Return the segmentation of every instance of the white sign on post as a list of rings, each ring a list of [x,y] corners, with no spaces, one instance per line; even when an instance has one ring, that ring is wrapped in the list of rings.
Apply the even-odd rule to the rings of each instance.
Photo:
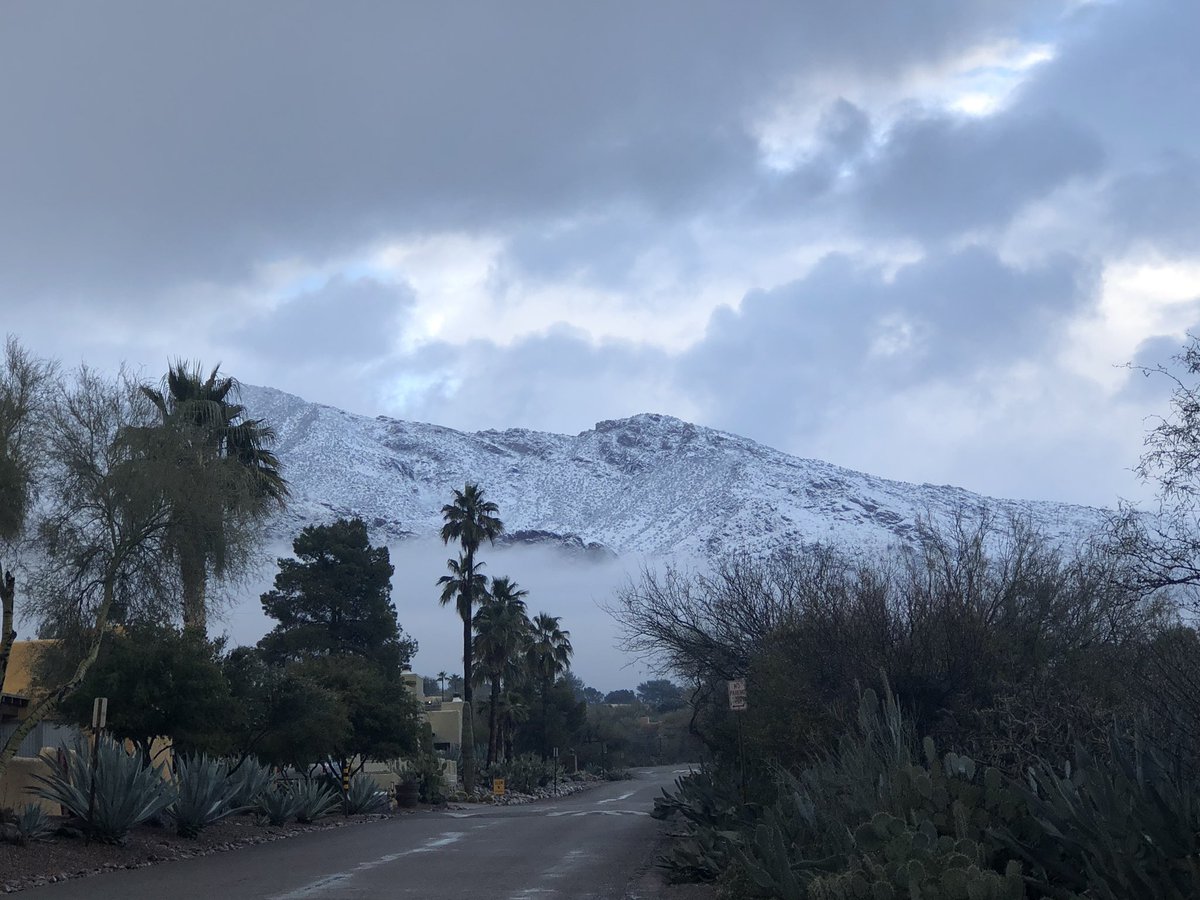
[[[746,688],[745,679],[735,679],[727,682],[730,708],[732,710],[739,711],[747,709]]]
[[[108,698],[104,697],[98,697],[94,699],[92,718],[92,729],[103,729],[106,725]]]

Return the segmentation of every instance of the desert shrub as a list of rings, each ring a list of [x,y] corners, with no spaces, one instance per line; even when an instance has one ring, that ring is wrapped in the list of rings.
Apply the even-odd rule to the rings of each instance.
[[[493,777],[506,779],[506,789],[522,793],[531,793],[551,782],[553,778],[553,770],[550,761],[544,762],[535,754],[527,753],[516,757],[493,769]]]
[[[421,753],[414,761],[407,771],[407,775],[416,778],[419,786],[419,799],[421,803],[440,804],[447,800],[449,792],[444,773],[442,758],[433,753]]]
[[[197,837],[202,829],[249,807],[233,805],[237,786],[229,781],[227,764],[202,754],[197,756],[178,758],[176,765],[175,786],[176,796],[167,811],[180,836],[191,838]]]
[[[652,814],[655,818],[674,821],[681,830],[658,861],[670,882],[715,881],[729,866],[734,857],[734,848],[757,819],[757,809],[744,803],[735,779],[705,769],[676,779],[674,793],[665,791],[655,802]]]
[[[343,810],[346,815],[386,812],[389,806],[387,794],[372,777],[359,773],[352,777],[348,790],[341,797]]]
[[[164,780],[157,770],[143,766],[140,757],[130,756],[125,749],[110,738],[102,737],[97,748],[94,809],[89,810],[92,779],[89,748],[83,741],[77,742],[74,752],[68,753],[65,769],[60,769],[54,757],[46,754],[45,760],[52,768],[52,774],[34,776],[41,783],[36,792],[40,797],[62,805],[83,822],[84,828],[94,840],[111,843],[121,843],[131,828],[165,810],[175,799],[174,785]]]

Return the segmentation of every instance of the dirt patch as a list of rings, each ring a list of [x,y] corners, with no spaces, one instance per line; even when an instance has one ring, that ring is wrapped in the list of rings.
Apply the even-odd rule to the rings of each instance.
[[[115,869],[145,867],[159,863],[222,852],[311,832],[367,823],[420,811],[422,807],[381,815],[333,816],[308,825],[293,824],[277,827],[259,824],[251,815],[233,817],[207,828],[195,839],[181,838],[169,827],[142,825],[132,831],[123,845],[89,843],[80,837],[57,836],[52,842],[36,842],[23,847],[9,844],[0,845],[0,892],[9,893],[44,884],[92,875]]]

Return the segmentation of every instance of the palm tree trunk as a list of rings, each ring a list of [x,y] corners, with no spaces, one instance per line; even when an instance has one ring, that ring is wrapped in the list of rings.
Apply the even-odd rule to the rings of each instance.
[[[464,791],[470,794],[474,787],[474,746],[472,702],[473,698],[472,681],[473,672],[472,659],[472,622],[469,614],[464,617],[464,680],[463,691],[464,697],[463,712],[461,758],[463,766],[463,781]],[[469,603],[470,596],[468,587],[467,602]]]
[[[195,629],[206,636],[206,566],[203,554],[195,549],[184,546],[179,549],[180,572],[183,600],[182,616],[185,629]]]
[[[549,680],[543,676],[542,683],[541,699],[542,711],[542,752],[541,757],[543,764],[549,756],[548,739],[548,698]]]
[[[487,765],[490,769],[498,754],[497,749],[497,708],[500,691],[500,680],[492,677],[491,686],[489,716],[489,737]]]

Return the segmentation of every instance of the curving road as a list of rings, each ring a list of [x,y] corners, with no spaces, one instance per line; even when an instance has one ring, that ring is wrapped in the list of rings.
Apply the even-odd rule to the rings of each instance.
[[[652,870],[659,823],[648,816],[656,796],[686,769],[677,766],[635,770],[633,780],[606,784],[567,798],[509,807],[482,806],[397,817],[386,821],[314,833],[226,853],[64,882],[20,893],[27,900],[94,900],[98,897],[119,897],[123,900],[260,900],[373,900],[377,898],[419,898],[423,900],[553,900],[557,898],[651,898],[661,895],[663,883]]]

